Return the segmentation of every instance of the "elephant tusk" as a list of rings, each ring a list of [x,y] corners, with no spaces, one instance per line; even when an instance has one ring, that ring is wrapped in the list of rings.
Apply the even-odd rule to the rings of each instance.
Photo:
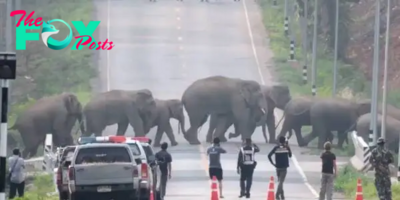
[[[263,113],[264,115],[266,112],[264,108],[263,108],[261,108],[261,110]]]

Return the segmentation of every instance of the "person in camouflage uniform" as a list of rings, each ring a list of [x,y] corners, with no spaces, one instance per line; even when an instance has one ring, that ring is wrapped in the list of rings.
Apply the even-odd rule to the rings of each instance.
[[[385,140],[383,138],[379,138],[377,142],[377,146],[378,147],[373,150],[372,149],[371,155],[369,159],[370,164],[375,168],[375,184],[379,198],[381,200],[392,200],[391,187],[390,173],[389,164],[393,162],[393,157],[392,155],[384,145],[385,144]]]

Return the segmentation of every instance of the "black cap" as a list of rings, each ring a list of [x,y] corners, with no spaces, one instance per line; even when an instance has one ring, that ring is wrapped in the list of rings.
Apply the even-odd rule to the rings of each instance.
[[[377,141],[377,144],[384,144],[385,142],[384,138],[380,137]]]

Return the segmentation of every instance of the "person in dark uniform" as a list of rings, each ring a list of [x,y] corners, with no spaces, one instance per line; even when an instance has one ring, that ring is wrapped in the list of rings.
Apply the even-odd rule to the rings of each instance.
[[[384,145],[385,144],[385,140],[383,138],[379,138],[377,142],[377,147],[371,151],[371,155],[369,159],[370,164],[375,168],[375,184],[379,198],[381,200],[392,200],[391,184],[389,164],[394,162],[393,156],[389,151]]]
[[[171,179],[171,174],[172,170],[171,168],[172,156],[171,156],[168,151],[167,153],[168,143],[165,142],[161,144],[161,150],[155,154],[155,156],[159,166],[161,174],[160,187],[160,195],[161,199],[164,199],[164,197],[166,194],[166,188],[168,179]]]
[[[253,173],[257,163],[255,160],[255,153],[256,153],[260,151],[257,145],[251,143],[253,142],[249,138],[245,140],[245,144],[242,148],[241,146],[238,156],[237,169],[237,173],[240,174],[240,193],[239,197],[242,198],[240,197],[246,196],[246,198],[250,198],[250,191],[252,183]]]
[[[293,157],[292,156],[292,153],[290,148],[289,147],[286,137],[282,136],[279,139],[279,144],[274,147],[268,155],[268,158],[272,165],[275,166],[279,183],[278,184],[277,190],[275,196],[276,200],[285,200],[283,188],[283,184],[285,180],[287,172],[287,168],[289,167],[289,158]],[[275,164],[272,160],[272,155],[275,155]]]

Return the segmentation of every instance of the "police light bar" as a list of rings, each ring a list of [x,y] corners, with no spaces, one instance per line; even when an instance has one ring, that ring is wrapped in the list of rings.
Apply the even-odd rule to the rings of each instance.
[[[124,136],[101,136],[99,137],[81,137],[78,139],[78,143],[80,144],[97,143],[105,142],[116,143],[123,143],[130,139]]]
[[[133,137],[132,139],[137,141],[145,143],[149,143],[150,145],[151,141],[148,137]]]

